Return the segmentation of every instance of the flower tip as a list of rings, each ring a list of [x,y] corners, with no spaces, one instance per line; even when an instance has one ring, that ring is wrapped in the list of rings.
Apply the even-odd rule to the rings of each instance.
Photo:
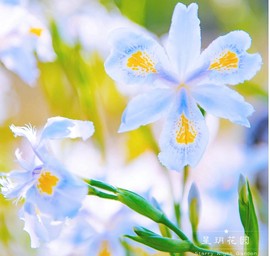
[[[240,189],[244,186],[246,185],[246,180],[243,174],[240,174],[238,184],[238,189]]]
[[[248,201],[248,197],[247,184],[248,184],[246,179],[241,173],[239,179],[238,184],[238,188],[239,198],[245,203],[249,202]]]
[[[118,130],[118,133],[121,133],[129,131],[128,127],[123,123],[122,122]]]
[[[198,8],[198,4],[196,3],[191,3],[188,7],[188,9],[195,9],[197,12]]]
[[[188,11],[191,9],[196,8],[194,9],[198,10],[198,6],[197,3],[191,3],[190,5],[186,6],[185,4],[178,2],[176,5],[175,9],[178,8],[176,9],[180,8],[178,9],[182,8],[180,9]]]
[[[191,188],[190,186],[190,190],[188,196],[188,200],[190,203],[192,199],[197,198],[197,199],[199,198],[199,194],[198,189],[195,183],[192,183]]]
[[[252,127],[251,126],[248,120],[244,126],[248,128]]]
[[[168,161],[167,155],[163,152],[161,152],[158,154],[158,158],[161,164],[167,168],[167,169],[171,171],[175,171],[179,173],[180,173],[180,172],[184,167],[185,166],[178,161],[176,162]]]

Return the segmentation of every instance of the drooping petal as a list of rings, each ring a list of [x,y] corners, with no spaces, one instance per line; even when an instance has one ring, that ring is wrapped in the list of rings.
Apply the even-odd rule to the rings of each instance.
[[[45,139],[51,139],[72,138],[81,138],[84,140],[88,139],[94,132],[94,127],[92,122],[90,121],[86,121],[74,120],[58,116],[59,117],[53,117],[48,119],[46,124],[42,132],[41,139],[41,141]]]
[[[157,79],[160,78],[167,80],[171,82],[176,82],[174,77],[169,73],[170,67],[167,56],[163,48],[151,37],[141,32],[131,32],[127,29],[119,29],[114,31],[112,37],[113,48],[111,53],[105,63],[106,72],[117,82],[128,84],[147,84],[151,83]]]
[[[159,157],[161,163],[169,169],[179,171],[186,165],[195,166],[199,161],[202,156],[208,141],[208,132],[203,115],[200,111],[195,102],[187,93],[185,89],[181,89],[179,96],[172,109],[171,110],[162,132],[160,142],[161,151]]]
[[[24,17],[25,13],[24,9],[17,5],[16,6],[12,5],[9,4],[10,0],[6,0],[5,2],[1,1],[0,4],[0,14],[1,12],[0,20],[1,26],[0,31],[1,43],[1,47],[3,44],[2,40],[6,40],[10,32],[16,30],[21,23],[22,18]]]
[[[28,157],[27,155],[27,160],[22,157],[22,152],[18,149],[16,149],[15,152],[16,159],[18,163],[19,163],[22,168],[28,171],[29,171],[33,170],[36,166],[36,158],[33,152],[32,156],[30,152]]]
[[[181,3],[178,3],[175,8],[169,33],[168,43],[166,48],[170,59],[173,64],[175,63],[177,72],[182,83],[185,75],[188,70],[193,66],[194,66],[194,62],[198,59],[200,53],[201,47],[200,22],[197,16],[198,8],[197,4],[193,3],[187,7]]]
[[[218,84],[227,84],[234,85],[250,79],[255,75],[260,68],[262,63],[261,55],[257,54],[250,54],[246,52],[249,48],[251,44],[251,39],[247,33],[243,31],[234,31],[219,37],[215,40],[205,49],[200,58],[200,62],[205,63],[202,65],[208,64],[206,72],[211,82]]]
[[[39,211],[39,209],[34,206],[35,205],[26,202],[20,212],[20,218],[25,221],[24,230],[30,235],[31,243],[31,248],[35,248],[39,247],[41,243],[47,243],[58,237],[60,233],[63,223],[59,222],[55,222],[52,220],[54,219],[49,216],[43,215]]]
[[[28,189],[31,185],[33,181],[33,179],[31,176],[31,172],[27,171],[13,171],[7,174],[0,174],[0,179],[1,193],[8,199],[14,199],[18,201],[22,198],[26,196],[25,195]]]
[[[23,19],[25,23],[25,30],[24,32],[27,38],[24,43],[28,43],[31,48],[36,51],[38,57],[40,61],[45,62],[50,62],[54,60],[56,56],[52,45],[52,39],[48,29],[46,27],[41,21],[34,16],[25,11],[25,16]]]
[[[161,117],[163,113],[167,111],[172,102],[173,96],[173,90],[167,89],[155,89],[155,90],[138,96],[131,100],[124,112],[122,116],[122,120],[119,132],[123,132],[135,129],[142,125],[148,124],[157,120]]]
[[[15,137],[17,136],[21,136],[26,138],[32,145],[35,145],[37,140],[37,134],[35,129],[30,125],[28,125],[21,127],[13,125],[11,125],[10,128],[13,133],[14,133]]]
[[[208,85],[202,85],[194,87],[191,87],[191,91],[192,95],[197,102],[208,112],[218,117],[225,118],[235,123],[248,127],[250,126],[249,122],[247,118],[249,116],[254,112],[254,108],[249,103],[245,102],[244,98],[239,94],[235,91],[225,86],[221,86],[210,84]]]
[[[1,62],[5,65],[6,68],[15,73],[26,83],[31,86],[34,86],[34,82],[35,82],[39,74],[35,57],[32,51],[26,47],[19,46],[21,47],[12,47],[5,50],[0,53],[0,58]]]

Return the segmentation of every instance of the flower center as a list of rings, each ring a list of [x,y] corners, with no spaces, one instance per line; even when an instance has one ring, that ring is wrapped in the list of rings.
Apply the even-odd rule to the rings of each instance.
[[[222,53],[221,53],[219,57],[214,59],[211,63],[209,69],[212,70],[222,71],[227,70],[234,69],[238,68],[239,60],[237,54],[228,50]]]
[[[187,119],[183,113],[180,117],[180,118],[177,125],[179,129],[177,130],[176,135],[176,139],[177,143],[182,144],[186,144],[186,145],[194,142],[196,138],[197,134],[197,131],[196,131],[192,122]]]
[[[127,61],[127,66],[133,70],[134,71],[138,71],[142,73],[157,73],[157,71],[155,68],[155,64],[154,62],[146,52],[138,51],[137,51],[130,56]]]
[[[184,83],[180,83],[176,88],[176,91],[180,91],[183,87],[184,88],[187,90],[189,90],[188,86],[186,86],[188,85]]]
[[[107,242],[103,242],[101,248],[100,252],[99,252],[98,256],[111,256],[111,254],[108,249],[108,243]]]
[[[43,31],[43,29],[41,28],[36,27],[32,27],[29,29],[29,33],[30,33],[38,37],[40,37]]]
[[[58,177],[57,177],[53,175],[48,171],[44,171],[46,172],[42,172],[38,179],[38,183],[37,186],[39,190],[41,193],[45,193],[49,195],[52,195],[54,191],[53,191],[55,186],[57,185],[59,181]]]

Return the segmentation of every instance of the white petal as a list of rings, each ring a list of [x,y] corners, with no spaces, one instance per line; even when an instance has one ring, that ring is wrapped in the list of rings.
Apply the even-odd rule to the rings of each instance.
[[[17,136],[21,136],[27,138],[31,145],[35,145],[37,140],[37,136],[36,131],[31,125],[28,125],[21,127],[13,125],[11,125],[10,128],[13,133],[14,133],[15,137]]]
[[[177,72],[180,74],[180,79],[183,83],[184,77],[187,71],[192,67],[193,67],[199,56],[201,48],[200,22],[197,16],[198,9],[198,5],[194,3],[191,4],[187,7],[181,3],[178,3],[175,8],[169,33],[168,43],[166,48],[170,59],[173,64],[175,63]]]
[[[42,132],[41,139],[41,140],[46,139],[51,139],[72,138],[81,138],[85,140],[92,136],[94,132],[94,126],[92,122],[88,121],[74,120],[58,116],[59,117],[53,117],[48,119],[46,124]]]
[[[171,110],[162,132],[160,142],[161,151],[159,155],[160,162],[169,169],[179,171],[186,165],[195,166],[201,158],[208,142],[208,132],[203,115],[200,111],[195,102],[187,93],[184,88],[182,89]]]
[[[161,117],[163,113],[165,113],[171,104],[172,103],[173,91],[168,89],[157,89],[142,95],[135,97],[128,105],[123,114],[122,118],[122,122],[120,127],[119,132],[123,132],[135,129],[142,125],[145,125],[153,122],[157,120]]]
[[[224,36],[220,36],[209,45],[204,51],[198,61],[204,66],[208,63],[207,68],[205,71],[211,82],[218,84],[227,84],[234,85],[242,82],[246,80],[250,80],[257,72],[261,68],[262,60],[260,54],[250,54],[245,51],[250,48],[251,43],[251,39],[247,33],[243,31],[233,31]]]
[[[153,82],[157,79],[162,79],[171,82],[177,82],[170,72],[170,67],[167,56],[164,50],[153,38],[146,34],[141,32],[131,32],[127,29],[119,29],[114,31],[112,37],[113,48],[110,55],[105,63],[105,67],[106,71],[112,78],[118,82],[128,84],[148,84]]]
[[[34,82],[35,82],[39,74],[36,61],[34,54],[31,49],[28,49],[28,47],[12,47],[5,50],[0,53],[0,58],[6,68],[12,71],[18,75],[24,82],[31,86],[34,86]]]
[[[254,108],[249,103],[245,102],[244,98],[239,94],[236,91],[232,90],[225,86],[221,86],[211,84],[205,85],[195,86],[191,88],[192,95],[195,99],[201,106],[203,108],[208,112],[218,117],[224,118],[228,119],[233,122],[248,127],[250,126],[249,122],[247,118],[249,116],[254,112]]]

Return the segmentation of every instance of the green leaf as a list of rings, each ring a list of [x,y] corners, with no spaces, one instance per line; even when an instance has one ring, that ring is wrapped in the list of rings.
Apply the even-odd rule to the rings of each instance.
[[[259,255],[259,230],[257,217],[255,209],[253,202],[252,194],[250,188],[248,180],[247,180],[241,175],[239,179],[238,191],[239,195],[238,201],[240,217],[245,233],[247,237],[247,241],[244,245],[244,253],[247,255],[251,253],[255,255]]]

